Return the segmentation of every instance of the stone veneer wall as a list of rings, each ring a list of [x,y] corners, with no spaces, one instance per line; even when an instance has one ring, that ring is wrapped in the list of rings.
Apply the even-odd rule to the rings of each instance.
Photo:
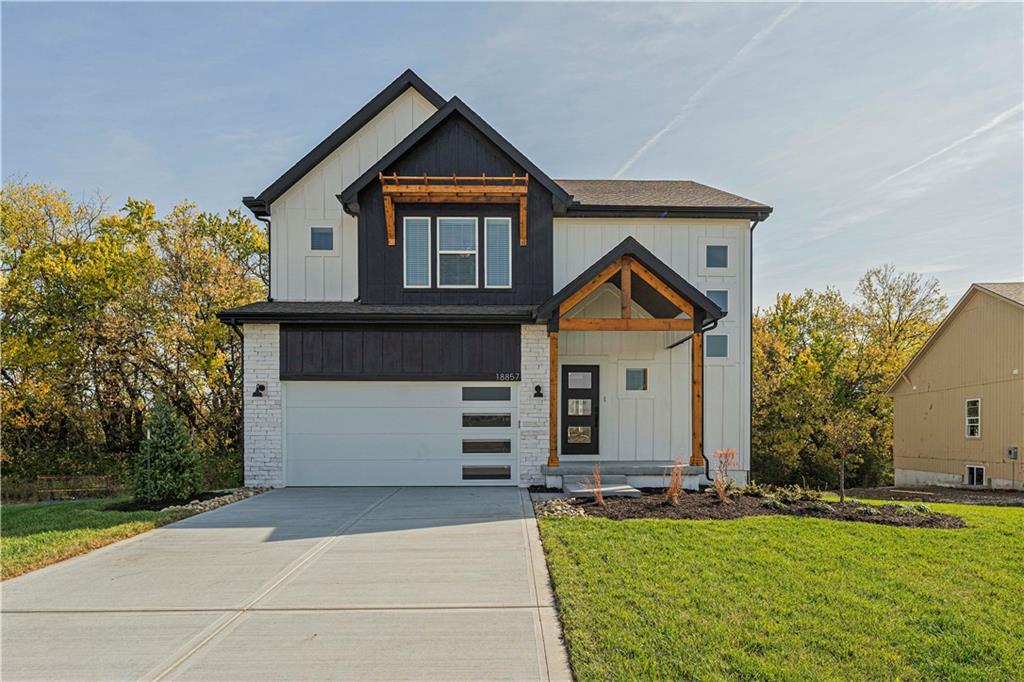
[[[525,486],[545,483],[541,468],[547,463],[549,442],[549,343],[546,325],[521,325],[521,380],[519,386],[519,431],[518,436],[519,484]],[[534,387],[540,384],[544,397],[540,398],[534,397]]]
[[[284,487],[282,392],[280,377],[280,362],[279,353],[280,341],[279,324],[247,324],[243,326],[244,346],[244,382],[243,389],[244,411],[244,478],[246,486],[275,487]],[[261,397],[252,396],[258,383],[266,387]]]

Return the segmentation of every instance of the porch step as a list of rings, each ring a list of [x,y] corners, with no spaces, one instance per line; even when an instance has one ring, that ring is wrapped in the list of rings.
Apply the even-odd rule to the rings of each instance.
[[[600,491],[607,497],[641,497],[641,492],[637,489],[628,485],[626,481],[626,476],[619,476],[612,475],[601,477]],[[594,497],[595,490],[591,476],[563,476],[562,488],[565,492],[577,497]]]

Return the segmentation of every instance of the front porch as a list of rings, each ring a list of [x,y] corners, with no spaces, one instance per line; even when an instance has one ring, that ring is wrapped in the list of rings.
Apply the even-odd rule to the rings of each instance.
[[[708,479],[704,451],[704,332],[715,327],[725,314],[710,300],[631,237],[627,238],[538,309],[537,319],[547,322],[549,353],[549,443],[547,465],[541,470],[548,487],[564,488],[566,481],[592,477],[594,467],[599,465],[603,480],[640,488],[665,488],[676,461],[685,461],[684,486],[693,490]]]
[[[563,489],[566,477],[592,478],[594,467],[599,467],[603,481],[621,482],[634,488],[664,488],[668,485],[675,462],[664,460],[634,461],[587,460],[575,459],[571,461],[561,461],[555,466],[549,465],[542,467],[546,487]],[[685,465],[683,471],[684,475],[683,484],[684,488],[690,490],[698,490],[701,484],[707,482],[704,465]]]

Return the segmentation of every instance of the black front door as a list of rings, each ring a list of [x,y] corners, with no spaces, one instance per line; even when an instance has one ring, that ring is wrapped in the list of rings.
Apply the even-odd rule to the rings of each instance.
[[[561,420],[562,454],[598,454],[599,367],[595,365],[565,365],[562,369],[562,397]]]

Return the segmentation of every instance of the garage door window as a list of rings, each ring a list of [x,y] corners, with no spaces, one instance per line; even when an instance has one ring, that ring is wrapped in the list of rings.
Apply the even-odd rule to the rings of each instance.
[[[462,387],[462,401],[511,401],[511,388],[507,386],[486,386],[482,387],[479,386],[475,387]]]
[[[511,465],[466,465],[462,467],[462,480],[511,480]]]
[[[506,428],[511,427],[511,413],[496,413],[494,414],[462,414],[462,426],[465,428]]]
[[[462,452],[465,454],[511,454],[511,441],[507,439],[501,440],[469,439],[462,440]]]

